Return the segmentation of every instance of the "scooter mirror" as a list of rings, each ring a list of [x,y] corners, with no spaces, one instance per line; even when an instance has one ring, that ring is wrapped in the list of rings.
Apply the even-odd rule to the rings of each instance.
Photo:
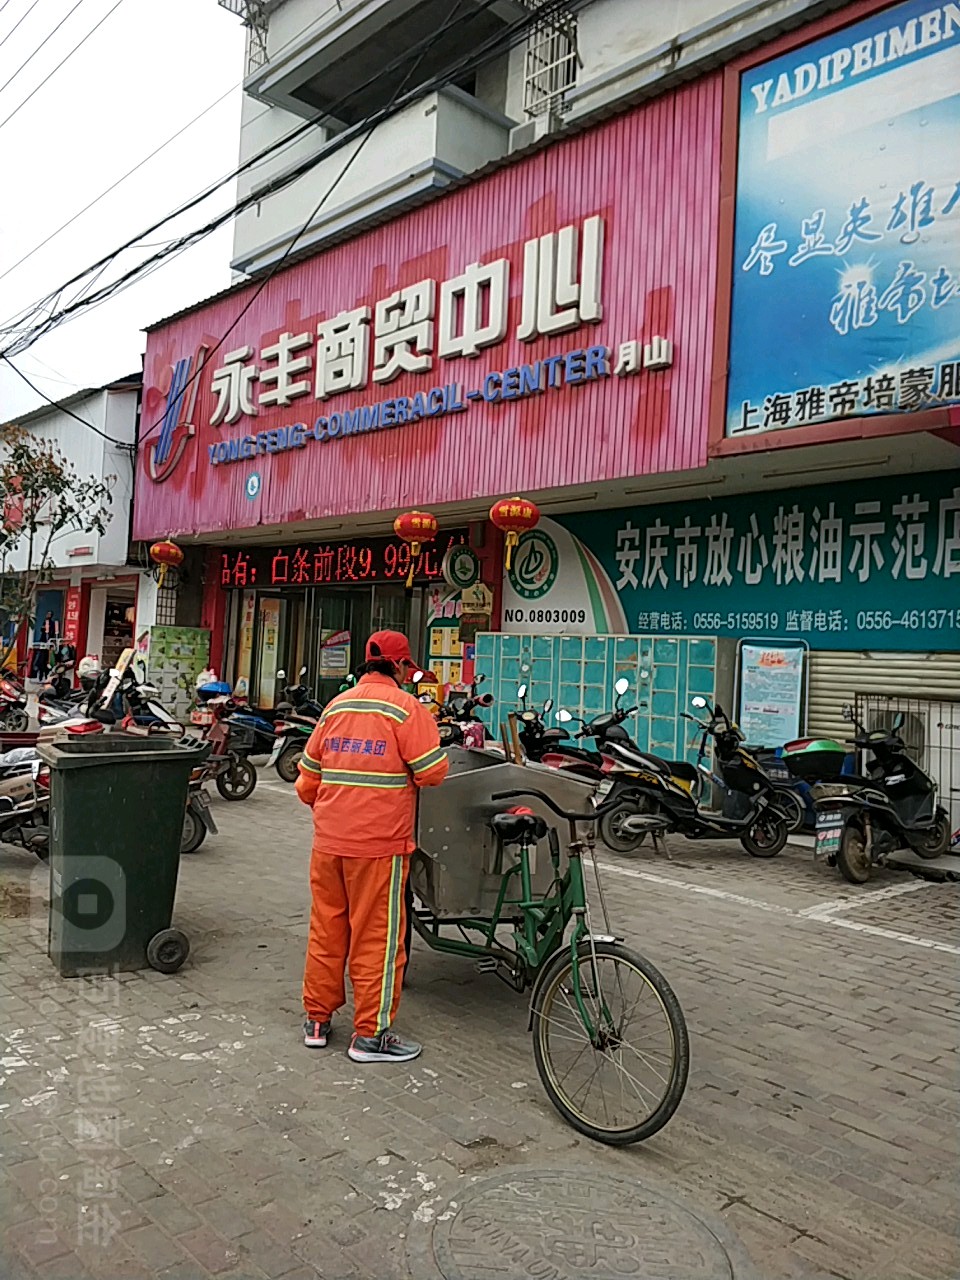
[[[553,699],[549,697],[544,704],[543,713],[545,715],[551,711],[553,707]]]
[[[527,688],[526,684],[521,684],[517,690],[517,696],[518,700],[523,701],[526,696]]]
[[[903,726],[905,719],[905,714],[901,711],[896,714],[892,723],[892,730],[897,733]]]
[[[555,718],[559,723],[570,723],[573,719],[573,715],[567,710],[562,708],[557,711]]]
[[[423,694],[419,696],[419,700],[422,704],[427,705],[432,705],[434,701],[433,697],[429,694]]]
[[[847,703],[844,703],[842,709],[842,717],[845,721],[849,722],[853,720],[853,713],[851,705]]]
[[[279,669],[276,674],[276,677],[278,680],[282,680],[286,679],[286,673],[284,669]]]
[[[418,670],[413,673],[411,678],[411,682],[415,684],[419,683],[424,677],[425,672]]]
[[[475,676],[474,680],[474,684],[478,685],[482,683],[486,680],[486,675],[483,673]]]
[[[307,666],[301,666],[299,673],[300,677],[306,676],[307,672]]]
[[[629,682],[626,678],[622,677],[617,680],[614,687],[617,695],[622,697],[627,691],[629,687]]]
[[[693,706],[698,709],[704,709],[708,706],[706,699],[701,696],[694,696],[691,701]]]

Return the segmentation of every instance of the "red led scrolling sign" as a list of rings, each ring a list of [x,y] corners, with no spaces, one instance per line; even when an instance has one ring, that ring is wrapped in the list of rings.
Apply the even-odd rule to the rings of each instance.
[[[383,538],[324,543],[305,543],[279,547],[224,550],[221,555],[220,586],[224,589],[259,587],[267,588],[364,585],[377,582],[405,584],[411,563],[411,547],[398,539]],[[440,533],[433,544],[424,545],[414,562],[414,582],[423,584],[441,580],[443,557],[449,546],[468,541],[465,529]]]

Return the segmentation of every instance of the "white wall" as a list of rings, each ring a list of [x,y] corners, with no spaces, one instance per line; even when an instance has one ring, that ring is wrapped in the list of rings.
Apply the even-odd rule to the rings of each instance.
[[[361,139],[351,140],[286,189],[240,215],[235,223],[234,266],[245,271],[261,266],[282,252],[283,245],[271,245],[299,231],[332,183],[335,187],[313,223],[315,231],[299,240],[302,245],[331,234],[426,187],[448,181],[451,169],[455,175],[471,172],[506,152],[509,134],[508,122],[471,104],[467,96],[454,90],[426,97],[384,123],[365,142],[356,160],[344,170]],[[253,121],[261,136],[267,132],[273,107]],[[264,181],[265,165],[259,170],[258,183]]]
[[[571,121],[648,87],[675,68],[708,56],[721,61],[744,35],[761,31],[772,37],[786,18],[796,19],[819,0],[758,0],[754,5],[723,0],[595,0],[577,12],[578,51],[582,62],[565,110]],[[480,114],[441,105],[441,119],[430,126],[434,96],[380,125],[328,200],[305,244],[344,229],[442,179],[438,173],[408,184],[398,181],[403,174],[436,161],[467,174],[508,152],[510,122],[523,123],[525,41],[478,73],[477,94],[486,107],[504,113],[499,127]],[[274,79],[333,32],[348,34],[362,16],[365,30],[380,26],[384,50],[389,49],[388,17],[415,6],[417,0],[285,0],[271,12],[267,34],[268,67],[254,75],[249,83]],[[272,244],[300,229],[356,144],[351,143],[292,185],[237,218],[232,267],[243,273],[274,261],[285,246]],[[241,162],[304,122],[302,116],[276,106],[267,106],[245,94],[241,133]],[[315,125],[298,141],[239,180],[243,195],[294,163],[317,153],[327,139],[326,131]],[[645,55],[674,46],[657,61],[644,61]],[[374,189],[391,185],[389,194]]]
[[[99,389],[86,399],[70,405],[72,415],[53,407],[41,417],[26,423],[24,428],[37,440],[56,444],[81,478],[114,476],[110,517],[105,534],[73,532],[61,536],[51,545],[50,556],[56,568],[76,570],[95,565],[118,566],[126,563],[127,555],[133,468],[132,454],[116,447],[76,418],[82,419],[114,439],[132,444],[135,438],[137,399],[137,390],[108,391]],[[27,569],[27,544],[24,540],[8,558],[8,567],[17,572]],[[73,548],[90,547],[90,553],[81,556],[68,554]]]

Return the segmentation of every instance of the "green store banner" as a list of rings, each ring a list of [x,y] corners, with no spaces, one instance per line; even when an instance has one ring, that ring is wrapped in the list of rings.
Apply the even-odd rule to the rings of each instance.
[[[960,647],[960,469],[937,473],[877,478],[781,491],[586,513],[544,521],[522,537],[504,585],[504,631],[542,634],[671,634],[804,640],[814,649],[860,650],[950,650]]]

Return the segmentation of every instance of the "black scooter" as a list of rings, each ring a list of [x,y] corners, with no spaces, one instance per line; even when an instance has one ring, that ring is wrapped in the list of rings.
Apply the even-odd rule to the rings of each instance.
[[[871,754],[865,777],[815,785],[812,794],[817,816],[816,855],[837,868],[848,883],[866,884],[874,865],[883,865],[894,851],[910,849],[923,859],[934,860],[948,851],[951,835],[948,814],[936,801],[937,783],[910,758],[899,732],[905,720],[902,711],[897,713],[889,730],[879,729],[868,731],[855,719],[851,706],[843,707],[844,718],[855,725],[856,737],[848,743]]]
[[[433,705],[438,708],[437,724],[441,747],[454,745],[463,746],[469,739],[476,739],[474,745],[491,740],[485,726],[476,713],[480,708],[488,708],[494,704],[494,696],[489,693],[479,693],[478,688],[486,679],[485,674],[478,674],[472,682],[470,692],[452,690],[442,704],[429,693],[420,694],[420,701],[426,705]],[[465,733],[466,728],[479,725],[479,729]],[[418,678],[422,673],[414,675],[414,682],[418,684]]]
[[[605,749],[616,763],[616,776],[626,799],[633,796],[641,811],[636,816],[623,819],[623,831],[661,835],[674,832],[692,840],[735,838],[752,857],[767,858],[778,855],[787,841],[788,828],[785,816],[778,805],[774,786],[752,754],[744,746],[745,737],[717,703],[711,708],[705,697],[692,698],[693,707],[709,710],[710,720],[705,722],[686,712],[683,717],[694,722],[702,732],[701,755],[705,755],[707,736],[714,738],[718,766],[725,786],[748,797],[749,806],[744,816],[733,818],[702,808],[693,792],[698,771],[684,762],[670,762],[637,750],[635,746],[612,745]]]

